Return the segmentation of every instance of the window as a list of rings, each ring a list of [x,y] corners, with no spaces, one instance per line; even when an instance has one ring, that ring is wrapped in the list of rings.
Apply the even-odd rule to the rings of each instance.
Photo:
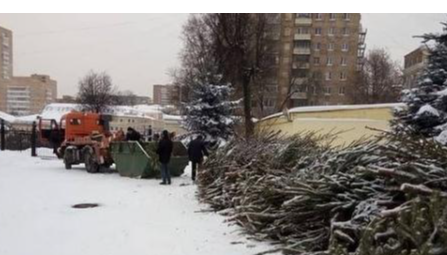
[[[271,24],[280,24],[281,18],[281,14],[277,13],[272,13],[274,14],[269,14],[268,19],[269,17],[268,22]]]
[[[317,42],[319,43],[315,43],[314,45],[314,49],[315,51],[319,51],[321,48],[321,43]]]
[[[350,14],[348,13],[344,13],[343,15],[343,19],[346,20],[350,20]]]
[[[320,58],[318,57],[314,57],[313,61],[314,59],[313,63],[314,62],[315,65],[319,65],[320,61]]]
[[[308,76],[308,71],[304,70],[298,70],[297,74],[296,72],[296,77],[301,78],[307,78]]]
[[[294,55],[293,58],[293,62],[298,63],[309,63],[310,61],[310,56],[308,55]]]
[[[318,20],[322,20],[322,14],[320,13],[315,13],[314,16],[315,19]]]
[[[343,81],[347,79],[347,74],[344,72],[340,72],[340,80],[344,80]]]
[[[342,57],[340,63],[342,66],[346,66],[347,65],[347,61],[345,57]]]
[[[73,125],[80,125],[81,124],[81,120],[79,119],[70,119],[70,124]]]
[[[284,65],[285,64],[289,64],[290,58],[288,57],[284,57],[283,60]]]
[[[342,46],[342,51],[346,51],[345,52],[349,50],[349,44],[347,43],[343,43]]]
[[[326,95],[330,95],[331,93],[331,88],[329,87],[324,87],[324,94]]]
[[[290,36],[291,34],[291,28],[285,28],[284,33],[285,36]]]
[[[271,66],[278,65],[279,63],[279,55],[277,54],[269,54],[267,55],[266,56],[266,63],[267,63]]]
[[[297,48],[305,49],[309,49],[310,47],[310,41],[295,41],[294,47]]]
[[[311,14],[309,13],[298,13],[297,16],[297,18],[310,18],[311,16]]]
[[[308,27],[298,27],[297,30],[297,34],[309,34],[310,32]]]
[[[285,20],[291,20],[292,18],[292,13],[285,13]]]
[[[339,95],[345,95],[345,87],[340,87],[339,90]]]
[[[264,106],[267,107],[274,107],[275,105],[275,100],[270,98],[266,98],[265,100],[264,98]]]
[[[326,62],[327,66],[332,66],[333,64],[333,62],[332,57],[327,57],[327,64]]]
[[[325,75],[325,79],[327,80],[331,80],[332,78],[332,73],[330,72],[326,72]]]
[[[329,27],[328,34],[330,36],[336,35],[335,34],[335,28],[331,27],[330,29]]]
[[[285,51],[289,51],[290,49],[290,43],[285,43],[284,45],[284,49]]]
[[[330,13],[329,16],[330,21],[331,20],[335,20],[336,18],[336,14],[334,13]]]
[[[318,27],[316,28],[315,29],[315,35],[319,35],[318,36],[322,34],[322,28]]]
[[[343,28],[342,29],[342,33],[344,36],[348,36],[349,34],[349,28],[345,27]]]
[[[334,44],[332,43],[328,43],[328,51],[333,51],[334,49]]]

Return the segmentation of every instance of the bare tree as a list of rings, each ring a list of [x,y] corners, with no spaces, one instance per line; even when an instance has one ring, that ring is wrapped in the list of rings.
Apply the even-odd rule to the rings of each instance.
[[[184,47],[180,55],[182,67],[171,72],[175,86],[182,87],[174,101],[188,101],[188,91],[192,91],[195,84],[225,84],[230,83],[235,89],[235,97],[243,97],[243,113],[245,121],[245,134],[252,135],[254,127],[252,120],[252,98],[254,105],[258,104],[262,111],[269,95],[277,91],[269,91],[267,79],[275,70],[268,55],[271,50],[272,41],[269,34],[268,14],[247,14],[234,13],[230,14],[211,14],[191,15],[183,29],[183,35]]]
[[[228,81],[236,87],[236,92],[241,90],[243,99],[245,127],[245,132],[248,137],[254,132],[254,125],[252,119],[252,90],[256,83],[256,78],[260,76],[263,70],[262,65],[266,50],[267,18],[267,14],[228,13],[223,14],[220,13],[216,14],[205,14],[205,23],[212,30],[213,49],[214,55],[224,79]]]
[[[183,111],[183,104],[191,100],[191,94],[194,87],[200,84],[217,84],[220,80],[221,76],[218,74],[218,70],[212,50],[212,42],[211,31],[204,21],[204,16],[200,14],[191,14],[183,27],[182,35],[183,47],[179,55],[181,67],[169,70],[169,74],[173,80],[172,92],[170,96],[171,103]]]
[[[362,68],[357,76],[357,80],[348,91],[348,94],[353,103],[366,103],[371,104],[378,103],[397,102],[399,96],[402,88],[402,73],[398,64],[392,61],[387,51],[383,49],[372,49],[365,58]]]
[[[83,110],[88,111],[99,113],[104,111],[108,106],[115,104],[114,99],[114,89],[111,78],[106,72],[98,73],[91,71],[79,81],[78,88],[77,100],[82,106]]]
[[[303,102],[304,106],[316,104],[319,97],[320,98],[322,91],[322,75],[320,71],[314,72],[309,72],[306,77],[305,82],[298,84],[298,79],[294,77],[291,80],[288,86],[287,94],[285,98],[280,103],[278,108],[283,109],[288,106],[288,105],[295,94],[301,94],[305,98]]]

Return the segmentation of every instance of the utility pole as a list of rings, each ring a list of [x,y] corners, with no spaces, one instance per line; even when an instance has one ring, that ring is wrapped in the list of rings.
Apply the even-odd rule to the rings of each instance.
[[[4,151],[6,147],[5,134],[5,122],[2,118],[1,120],[0,133],[0,137],[1,151]]]

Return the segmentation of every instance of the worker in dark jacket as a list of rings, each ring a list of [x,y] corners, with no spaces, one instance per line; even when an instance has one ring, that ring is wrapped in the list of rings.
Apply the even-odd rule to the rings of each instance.
[[[140,141],[141,139],[141,134],[137,131],[131,127],[128,127],[126,135],[126,140],[129,141]]]
[[[204,155],[208,157],[208,152],[206,148],[205,144],[201,135],[198,136],[198,137],[189,143],[188,150],[189,159],[192,163],[192,180],[195,181],[196,177],[196,169],[198,168],[200,169],[203,162]]]
[[[171,184],[171,179],[170,172],[168,166],[171,156],[173,148],[173,143],[170,138],[170,136],[167,130],[162,131],[162,135],[161,139],[158,143],[157,151],[156,151],[159,157],[159,160],[161,164],[161,170],[162,180],[161,185]]]

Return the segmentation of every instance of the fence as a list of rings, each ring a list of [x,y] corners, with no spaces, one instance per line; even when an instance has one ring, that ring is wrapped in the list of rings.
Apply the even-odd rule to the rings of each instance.
[[[37,156],[36,151],[36,147],[48,147],[48,145],[42,144],[37,138],[37,132],[36,123],[33,123],[32,130],[24,130],[12,128],[7,126],[4,120],[1,120],[0,125],[0,147],[1,151],[6,150],[21,151],[31,149],[31,156]]]

